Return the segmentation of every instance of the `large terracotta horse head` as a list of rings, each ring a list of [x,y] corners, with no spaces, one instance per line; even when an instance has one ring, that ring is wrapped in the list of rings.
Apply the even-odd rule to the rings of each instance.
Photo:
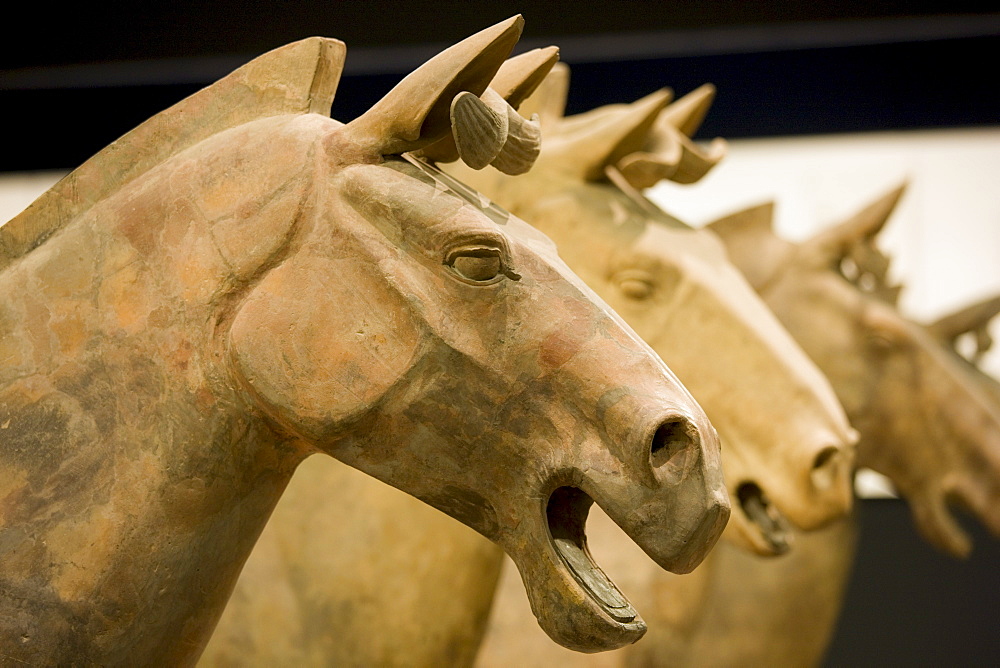
[[[654,353],[558,259],[549,239],[466,189],[452,187],[421,163],[398,156],[437,142],[450,130],[450,102],[463,92],[481,95],[518,38],[522,21],[518,16],[472,36],[426,63],[362,116],[344,125],[327,117],[345,54],[340,41],[313,38],[273,51],[140,126],[68,176],[0,231],[0,639],[5,655],[31,664],[189,662],[199,653],[265,520],[299,461],[324,451],[441,509],[501,544],[518,563],[542,624],[556,640],[591,651],[635,641],[645,629],[636,612],[587,556],[583,526],[589,504],[595,500],[663,567],[685,571],[696,566],[721,532],[728,514],[715,433],[701,409]]]
[[[928,329],[903,317],[894,306],[899,289],[887,280],[889,259],[875,248],[875,240],[904,190],[901,186],[884,195],[855,215],[798,245],[781,239],[772,232],[772,206],[767,204],[733,214],[710,225],[725,241],[731,256],[782,321],[828,377],[861,436],[858,463],[887,475],[909,502],[918,528],[931,543],[956,556],[968,554],[971,543],[948,509],[950,502],[964,505],[995,533],[1000,533],[1000,409],[984,388],[988,380],[975,378],[965,362],[939,344],[973,327],[960,325],[957,318]]]
[[[712,418],[722,437],[725,476],[731,497],[740,501],[726,534],[759,554],[774,554],[786,550],[785,518],[801,528],[815,528],[842,514],[850,507],[854,435],[829,385],[726,257],[723,245],[711,232],[689,228],[647,201],[637,190],[665,178],[685,183],[702,177],[725,153],[720,139],[705,151],[688,137],[698,126],[712,99],[712,88],[704,87],[668,106],[670,94],[663,90],[633,103],[602,108],[563,119],[567,73],[558,67],[526,106],[542,115],[545,140],[531,174],[515,179],[495,171],[472,172],[459,163],[451,171],[541,230],[556,242],[561,257],[675,369]]]

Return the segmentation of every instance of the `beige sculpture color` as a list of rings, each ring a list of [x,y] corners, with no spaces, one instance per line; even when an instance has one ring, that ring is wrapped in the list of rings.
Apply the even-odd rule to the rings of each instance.
[[[863,433],[859,462],[887,473],[911,504],[918,528],[931,542],[955,556],[965,556],[970,546],[964,533],[955,533],[944,504],[957,501],[967,506],[996,534],[1000,531],[1000,408],[995,381],[936,342],[949,344],[966,331],[976,334],[984,348],[989,342],[982,332],[1000,304],[991,299],[924,328],[903,318],[893,306],[900,287],[887,284],[888,259],[874,247],[875,238],[903,191],[893,190],[846,221],[798,246],[779,239],[771,230],[772,205],[754,207],[713,224],[727,242],[734,258],[762,288],[761,292],[821,364],[828,365],[837,390],[852,407]],[[693,633],[661,635],[662,621],[674,617],[668,597],[662,605],[640,600],[653,633],[629,652],[638,664],[653,660],[678,665],[742,666],[747,665],[803,666],[819,664],[833,634],[854,556],[856,526],[847,519],[821,531],[798,535],[795,550],[777,560],[754,559],[722,543],[710,556],[715,573],[701,619]],[[645,585],[663,590],[664,579],[654,574]],[[773,264],[765,267],[761,258],[768,257]]]
[[[773,499],[796,488],[773,475],[794,470],[785,456],[801,451],[803,430],[817,414],[783,394],[796,384],[765,365],[771,360],[753,349],[731,324],[718,324],[718,330],[734,333],[734,341],[715,333],[707,342],[690,324],[706,322],[704,316],[666,318],[664,313],[693,298],[691,287],[649,268],[621,266],[636,259],[614,247],[608,252],[594,236],[593,212],[601,208],[577,206],[565,193],[588,193],[611,187],[646,208],[648,218],[670,220],[635,190],[652,183],[644,178],[631,179],[619,166],[638,164],[637,155],[618,146],[606,151],[601,146],[602,135],[629,132],[629,120],[648,99],[631,105],[599,109],[564,121],[555,134],[546,126],[545,145],[529,180],[544,179],[559,197],[534,197],[516,181],[494,174],[494,184],[460,171],[460,176],[501,201],[554,239],[566,261],[657,349],[656,340],[671,340],[672,346],[661,351],[709,413],[720,432],[727,483],[737,510],[752,504],[746,482],[769,481],[764,494]],[[654,637],[684,644],[685,635],[697,632],[718,569],[711,554],[696,572],[683,578],[659,578],[623,547],[620,535],[609,522],[590,526],[597,559],[639,605],[652,605],[658,620],[642,643],[601,657],[571,657],[547,645],[524,623],[526,606],[509,596],[510,586],[505,586],[495,606],[491,626],[479,656],[479,665],[548,665],[571,662],[575,665],[619,665],[641,657],[646,661]],[[673,128],[673,145],[679,145],[697,127],[705,108],[704,89],[680,101],[664,116]],[[666,235],[660,225],[636,235],[633,253],[665,257],[686,246],[680,230]],[[834,457],[839,492],[847,498],[850,461],[841,454],[814,452],[816,467],[811,475],[821,479],[825,456]],[[772,331],[762,327],[774,318],[754,313],[762,339],[780,351],[800,351],[779,326]],[[627,238],[628,217],[605,214],[604,238]],[[673,351],[691,352],[709,341],[719,347],[713,358],[716,368],[705,363],[706,356],[687,358]],[[611,163],[603,168],[611,185],[600,186],[597,169],[588,168],[587,156],[609,155]],[[723,371],[751,363],[754,369],[740,376],[756,381],[742,386],[728,382]],[[721,254],[705,264],[705,272],[723,276],[730,266]],[[651,164],[655,162],[640,148],[653,142],[639,132],[629,148]],[[746,316],[755,302],[729,286],[725,293],[736,303],[744,304]],[[634,314],[656,307],[663,319],[657,327]],[[686,230],[687,236],[711,244],[715,238],[705,232]],[[757,468],[748,476],[742,456],[755,456]],[[561,191],[551,183],[575,183],[574,188]],[[735,512],[729,527],[736,530],[741,513]],[[670,665],[669,655],[665,655],[654,662]],[[671,323],[688,324],[688,330],[671,327]],[[814,529],[818,524],[798,523],[801,528]],[[557,206],[568,212],[560,221]],[[698,255],[690,253],[686,260],[689,265]],[[824,380],[815,386],[828,388]],[[731,540],[729,549],[739,552]],[[756,423],[758,432],[747,429]]]
[[[888,260],[873,244],[902,192],[901,188],[886,194],[851,218],[799,246],[778,239],[771,230],[772,205],[759,206],[723,219],[714,225],[729,245],[735,259],[765,288],[761,292],[821,364],[831,365],[830,377],[845,400],[867,397],[853,405],[863,436],[859,462],[887,473],[912,506],[917,526],[928,540],[954,556],[965,556],[971,546],[946,509],[946,503],[962,503],[996,534],[1000,533],[1000,395],[996,381],[948,350],[940,350],[935,340],[950,346],[965,332],[977,336],[980,353],[990,345],[984,328],[1000,307],[1000,299],[987,300],[923,328],[902,318],[892,305],[900,288],[887,283]],[[718,573],[700,627],[681,645],[651,633],[635,650],[639,662],[653,657],[679,665],[818,665],[829,643],[842,603],[854,551],[856,528],[850,520],[798,537],[795,551],[776,561],[751,559],[722,544],[710,557]],[[659,618],[670,614],[665,607],[642,601],[651,629],[659,629]],[[770,256],[774,263],[769,269],[753,258]]]
[[[548,126],[540,157],[529,175],[509,180],[495,173],[461,173],[538,220],[558,242],[561,254],[664,355],[669,356],[699,388],[723,435],[726,475],[732,495],[742,501],[726,535],[748,549],[770,555],[785,550],[785,517],[808,529],[842,515],[850,501],[851,432],[829,386],[725,258],[712,234],[695,231],[665,216],[616,175],[619,186],[597,177],[612,158],[628,164],[690,180],[703,174],[722,156],[718,144],[706,155],[688,139],[712,99],[708,88],[665,108],[669,97],[662,92],[634,104],[601,111],[599,123],[576,117],[565,120],[566,136]],[[430,665],[471,663],[499,566],[499,554],[454,523],[446,522],[376,488],[365,493],[366,503],[381,510],[377,519],[349,533],[320,530],[322,519],[314,509],[344,484],[353,496],[365,484],[348,471],[326,466],[292,482],[293,493],[277,507],[275,518],[317,516],[311,529],[285,520],[270,524],[248,566],[202,662],[206,665],[263,665],[276,662],[316,665],[344,663]],[[334,638],[358,632],[370,619],[391,620],[392,634],[371,634],[348,650]],[[539,91],[549,102],[529,101],[545,118],[561,107],[564,84]],[[684,151],[639,152],[646,140],[684,147]],[[277,587],[282,593],[282,613],[267,615],[268,596]],[[649,560],[633,559],[620,576],[633,580]],[[410,555],[427,549],[435,558],[416,565]],[[349,560],[333,548],[351,542]],[[687,604],[677,606],[680,618],[694,610]],[[306,630],[330,629],[330,639]],[[435,609],[433,622],[421,611]]]
[[[991,299],[927,326],[929,331],[904,319],[893,306],[900,288],[887,283],[888,260],[873,244],[903,190],[899,187],[840,224],[798,246],[780,239],[771,231],[772,205],[765,205],[734,214],[711,225],[726,242],[730,255],[828,375],[863,432],[858,462],[887,474],[912,504],[917,525],[929,540],[957,557],[966,554],[969,546],[964,534],[952,533],[950,516],[920,510],[928,506],[945,511],[947,501],[964,503],[995,533],[1000,533],[1000,416],[995,381],[938,345],[971,331],[984,349],[989,343],[984,326],[1000,305]],[[795,549],[775,559],[761,559],[723,540],[694,573],[678,577],[635,568],[641,561],[597,553],[596,558],[622,588],[644,610],[650,631],[641,643],[598,657],[574,657],[544,642],[525,621],[525,608],[509,577],[504,577],[478,666],[566,664],[596,666],[645,665],[710,666],[818,666],[834,632],[854,554],[857,527],[848,519],[816,531],[795,533]],[[606,523],[589,531],[597,547],[614,528]]]
[[[910,504],[916,526],[928,541],[956,557],[966,556],[972,545],[947,508],[950,503],[961,503],[996,534],[1000,531],[1000,421],[990,397],[970,374],[969,369],[939,344],[939,336],[902,317],[893,305],[900,286],[890,286],[885,278],[889,260],[878,252],[873,242],[902,193],[902,186],[883,196],[848,220],[798,245],[779,239],[772,230],[770,204],[735,214],[710,225],[725,241],[734,261],[829,378],[861,435],[858,463],[887,475]]]
[[[635,604],[642,605],[652,630],[635,649],[641,656],[648,646],[658,660],[674,658],[676,664],[703,665],[704,660],[719,666],[767,665],[774,666],[796,666],[819,665],[829,645],[843,604],[850,568],[855,556],[856,527],[854,521],[841,521],[821,530],[796,536],[795,550],[776,561],[756,559],[721,542],[709,557],[717,573],[711,586],[716,593],[705,610],[698,633],[683,645],[683,654],[673,645],[657,641],[661,612],[645,601],[637,600]],[[950,347],[958,336],[968,333],[983,343],[979,353],[990,347],[985,327],[1000,307],[1000,298],[995,297],[968,307],[927,326],[929,332]],[[974,382],[993,396],[994,416],[1000,415],[1000,383],[977,368],[958,359],[961,366],[966,366]],[[984,458],[996,460],[998,449],[996,434],[1000,426],[1000,418],[981,425],[980,445]],[[901,458],[906,456],[905,444],[898,443]],[[954,447],[954,443],[942,442],[944,451]],[[997,465],[983,462],[985,466],[997,473]],[[995,491],[1000,479],[994,477],[991,483]],[[773,605],[762,606],[761,601],[774,601]],[[619,585],[626,589],[628,583],[619,581]]]
[[[691,228],[661,211],[637,191],[657,180],[649,174],[669,175],[687,183],[703,176],[724,155],[724,145],[717,139],[706,153],[690,140],[711,104],[714,89],[706,85],[668,106],[670,91],[660,91],[628,105],[614,105],[569,118],[559,118],[569,82],[566,68],[558,68],[527,106],[542,113],[546,137],[539,157],[528,176],[514,178],[493,170],[473,171],[461,164],[449,165],[448,171],[522,217],[555,241],[561,257],[667,360],[711,415],[724,440],[724,469],[731,497],[738,502],[727,532],[747,548],[766,555],[784,551],[782,531],[786,518],[800,528],[813,529],[842,514],[850,507],[849,473],[853,464],[852,440],[856,438],[827,382],[736,271],[713,234]]]
[[[929,333],[968,364],[968,369],[981,387],[1000,402],[1000,383],[993,377],[983,372],[979,366],[985,354],[993,347],[994,341],[989,331],[989,327],[992,321],[1000,312],[1000,295],[981,300],[942,317],[925,326]],[[958,351],[959,338],[967,335],[971,337],[976,348],[966,356]]]
[[[428,146],[449,132],[451,100],[464,91],[481,95],[515,43],[523,23],[516,17],[474,35],[425,64],[361,117],[345,125],[326,117],[345,57],[342,43],[313,37],[267,54],[147,122],[86,163],[0,230],[0,508],[0,643],[7,661],[34,664],[184,664],[196,659],[260,530],[299,461],[324,451],[435,506],[503,545],[518,563],[541,623],[559,642],[583,649],[610,649],[636,640],[645,630],[640,618],[586,555],[583,523],[593,498],[663,567],[686,571],[696,566],[721,532],[728,515],[716,435],[700,408],[654,353],[567,269],[546,237],[498,208],[450,187],[430,169],[395,155]]]

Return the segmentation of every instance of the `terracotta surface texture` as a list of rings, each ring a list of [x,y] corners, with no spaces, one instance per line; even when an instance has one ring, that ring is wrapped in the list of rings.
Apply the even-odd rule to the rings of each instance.
[[[723,238],[736,264],[744,270],[765,300],[829,378],[860,435],[858,463],[887,475],[910,504],[916,526],[928,541],[954,556],[965,556],[972,546],[947,506],[959,502],[994,533],[1000,533],[1000,414],[983,375],[940,344],[939,338],[948,339],[901,315],[894,304],[901,286],[891,285],[886,276],[890,260],[875,247],[876,238],[903,192],[902,185],[861,209],[856,215],[797,245],[778,238],[771,229],[772,205],[762,205],[717,221],[710,226]]]
[[[715,432],[699,406],[651,349],[569,270],[543,234],[417,160],[397,156],[432,145],[451,132],[451,102],[464,92],[482,95],[519,37],[522,21],[516,17],[478,33],[430,60],[359,118],[345,125],[327,117],[345,53],[342,43],[316,37],[273,51],[150,120],[82,166],[0,230],[0,564],[0,641],[5,661],[35,664],[188,664],[197,658],[260,531],[297,465],[312,453],[325,453],[420,498],[498,543],[516,560],[541,625],[562,644],[586,651],[635,642],[646,629],[634,609],[591,562],[585,549],[584,521],[594,500],[662,567],[682,572],[696,567],[720,535],[729,513]]]
[[[632,181],[620,170],[637,151],[666,142],[649,139],[662,133],[662,117],[668,118],[675,144],[683,143],[706,109],[712,89],[701,88],[664,109],[655,94],[633,104],[604,108],[558,122],[554,134],[546,124],[542,153],[531,174],[522,181],[486,174],[477,179],[459,167],[461,177],[517,212],[555,240],[564,259],[671,364],[706,409],[721,434],[726,481],[735,505],[726,546],[741,545],[763,555],[783,552],[795,528],[816,529],[841,516],[850,505],[853,434],[827,382],[730,263],[713,233],[688,228],[648,202],[635,188],[649,183]],[[708,608],[719,564],[713,553],[694,574],[680,578],[662,577],[628,550],[612,523],[595,518],[590,530],[597,559],[629,596],[656,618],[647,637],[637,645],[600,657],[571,657],[546,644],[526,623],[524,599],[508,586],[496,602],[479,665],[543,665],[559,662],[592,665],[662,662],[669,665],[697,632]],[[824,517],[810,521],[796,510]],[[603,207],[593,201],[603,195]],[[693,164],[710,165],[704,158]]]
[[[830,378],[862,435],[858,462],[887,474],[913,506],[916,525],[932,543],[958,557],[971,548],[947,510],[947,503],[961,503],[996,534],[1000,529],[996,512],[1000,501],[1000,384],[973,365],[991,342],[985,327],[1000,307],[1000,298],[984,300],[925,327],[904,318],[893,305],[901,289],[887,280],[889,260],[874,244],[902,192],[900,187],[860,210],[856,215],[798,246],[777,238],[771,228],[772,208],[769,204],[732,215],[710,226],[725,240],[731,257]],[[775,559],[761,559],[724,540],[693,574],[680,576],[638,569],[639,559],[615,561],[598,547],[625,541],[608,521],[590,527],[597,558],[628,595],[643,608],[650,631],[640,644],[598,657],[575,658],[545,644],[525,623],[525,602],[509,572],[502,577],[498,599],[478,664],[485,667],[519,663],[540,666],[560,661],[576,665],[793,666],[819,665],[831,639],[842,604],[856,544],[855,520],[846,517],[818,531],[794,533],[794,549]],[[951,348],[962,335],[972,335],[977,346],[967,361]]]
[[[519,111],[539,114],[545,132],[540,156],[529,174],[511,179],[487,169],[479,173],[456,166],[447,168],[542,229],[559,245],[560,255],[685,378],[721,432],[726,481],[736,506],[725,537],[743,549],[770,556],[787,550],[792,525],[812,530],[843,515],[849,507],[854,436],[828,384],[727,259],[719,241],[709,232],[693,230],[663,213],[644,198],[615,165],[638,164],[638,158],[686,181],[704,174],[721,156],[721,141],[704,153],[689,138],[711,102],[712,89],[706,86],[668,106],[668,93],[566,119],[560,118],[567,74],[559,67]],[[205,665],[266,664],[289,659],[314,665],[345,662],[420,665],[471,662],[489,603],[501,556],[460,525],[441,521],[374,486],[369,492],[382,509],[379,521],[348,531],[346,523],[334,534],[281,521],[272,522],[255,552],[203,661]],[[596,519],[589,524],[598,561],[640,605],[664,605],[644,586],[657,567],[639,552],[628,550],[620,530],[595,509]],[[493,630],[481,661],[506,664],[571,660],[533,628],[528,600],[522,595],[502,633]],[[300,500],[283,499],[274,517],[301,517],[340,486],[365,484],[346,468],[327,467],[291,484]],[[325,628],[334,636],[372,620],[385,620],[394,631],[348,649],[306,629]],[[297,615],[283,617],[282,630],[273,634],[262,616],[256,616],[274,583],[279,581]],[[682,599],[669,599],[678,624],[697,620],[701,589],[694,588]],[[432,531],[449,556],[417,563],[411,556]],[[339,557],[330,546],[357,539],[368,559],[363,565]],[[298,639],[293,648],[276,646],[288,633]],[[431,622],[421,611],[429,607],[438,611]],[[621,662],[619,653],[593,662]],[[325,585],[319,571],[337,574]],[[507,610],[495,609],[493,625]],[[324,561],[305,556],[326,553]]]
[[[971,548],[962,530],[955,532],[945,504],[960,502],[996,534],[998,530],[996,513],[1000,481],[1000,384],[973,364],[990,343],[985,327],[1000,307],[1000,298],[987,299],[924,327],[907,320],[892,306],[900,290],[886,280],[889,259],[875,248],[876,237],[903,191],[900,187],[858,212],[856,216],[798,246],[778,240],[771,230],[771,205],[742,212],[716,223],[738,261],[761,282],[763,296],[784,294],[787,301],[774,301],[777,313],[788,322],[817,361],[843,370],[830,376],[846,403],[854,398],[853,411],[863,432],[860,462],[886,473],[913,507],[916,525],[930,542],[959,558]],[[796,549],[776,560],[749,559],[722,545],[711,554],[711,566],[716,566],[711,595],[696,631],[682,642],[659,636],[658,617],[669,613],[648,605],[646,616],[652,631],[637,649],[641,660],[667,661],[679,665],[819,665],[834,632],[854,555],[856,531],[854,520],[847,518],[821,531],[796,536]],[[758,255],[773,258],[776,276],[790,269],[788,281],[806,289],[798,294],[751,259]],[[978,344],[969,361],[951,349],[955,340],[968,333]]]

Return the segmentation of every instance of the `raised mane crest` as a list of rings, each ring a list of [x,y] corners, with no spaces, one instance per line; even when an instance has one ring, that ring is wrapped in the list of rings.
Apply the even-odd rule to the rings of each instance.
[[[0,228],[0,270],[38,246],[97,202],[111,195],[138,176],[175,154],[219,132],[257,119],[275,115],[317,113],[328,115],[342,71],[346,50],[344,43],[334,39],[311,37],[271,51],[246,64],[220,80],[152,117],[102,150],[57,183],[21,213]]]

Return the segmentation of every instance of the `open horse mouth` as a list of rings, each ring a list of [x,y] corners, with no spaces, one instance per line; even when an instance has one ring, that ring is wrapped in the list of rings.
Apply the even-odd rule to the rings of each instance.
[[[639,615],[628,600],[593,560],[588,549],[585,528],[587,519],[593,500],[582,490],[572,487],[559,487],[550,496],[546,513],[549,531],[555,550],[575,580],[609,617],[622,624],[633,623]]]
[[[786,553],[790,547],[788,522],[784,516],[767,498],[763,491],[757,484],[750,482],[743,482],[737,489],[737,496],[740,508],[752,527],[756,529],[755,535],[749,537],[761,551],[776,555]]]

